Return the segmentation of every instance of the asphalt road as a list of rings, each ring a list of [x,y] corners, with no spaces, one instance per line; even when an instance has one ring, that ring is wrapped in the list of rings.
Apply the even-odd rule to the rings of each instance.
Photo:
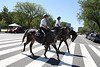
[[[86,39],[84,35],[79,35],[74,42],[70,42],[72,41],[69,39],[67,41],[69,46],[70,52],[71,53],[68,53],[65,43],[62,43],[60,50],[61,52],[59,53],[60,59],[60,61],[57,60],[56,52],[55,51],[51,45],[52,50],[51,48],[51,50],[47,52],[47,55],[48,59],[45,59],[43,53],[44,55],[44,47],[40,44],[36,42],[35,43],[32,48],[33,48],[33,52],[35,55],[36,56],[32,56],[30,53],[29,48],[29,43],[26,47],[26,51],[25,52],[21,52],[22,48],[23,50],[23,45],[20,45],[22,40],[23,34],[14,34],[4,33],[0,33],[0,67],[100,67],[100,43],[95,43],[87,39]],[[58,48],[59,41],[57,42],[57,46]]]

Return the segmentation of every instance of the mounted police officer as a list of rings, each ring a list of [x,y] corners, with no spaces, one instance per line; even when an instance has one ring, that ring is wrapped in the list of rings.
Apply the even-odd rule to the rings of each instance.
[[[41,21],[40,25],[40,29],[44,36],[43,42],[42,45],[45,45],[46,36],[47,28],[47,24],[46,19],[47,21],[48,16],[49,15],[45,14],[44,13],[43,18]]]
[[[59,16],[58,15],[55,25],[55,27],[60,27],[60,21],[61,17]]]

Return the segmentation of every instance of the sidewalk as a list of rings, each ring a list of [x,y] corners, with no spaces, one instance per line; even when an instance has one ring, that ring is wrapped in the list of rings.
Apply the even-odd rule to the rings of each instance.
[[[1,33],[3,31],[7,31],[7,29],[1,29]]]
[[[4,33],[7,32],[7,29],[1,29],[1,32],[0,33]],[[9,31],[9,30],[8,29],[8,31]]]

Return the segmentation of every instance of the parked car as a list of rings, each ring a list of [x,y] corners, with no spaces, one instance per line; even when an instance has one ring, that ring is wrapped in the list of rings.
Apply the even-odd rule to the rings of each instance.
[[[8,31],[11,33],[24,33],[24,29],[20,27],[15,27],[17,28],[12,28]]]
[[[100,34],[93,34],[93,36],[91,38],[92,41],[95,42],[100,42]]]
[[[87,37],[90,41],[93,34],[94,33],[92,33],[90,33]]]

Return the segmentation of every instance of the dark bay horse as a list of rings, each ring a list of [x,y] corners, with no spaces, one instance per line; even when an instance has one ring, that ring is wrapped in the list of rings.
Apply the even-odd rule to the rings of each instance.
[[[67,45],[67,40],[69,37],[69,32],[70,32],[68,28],[66,27],[60,27],[62,28],[61,31],[61,32],[57,38],[57,40],[60,40],[60,45],[59,43],[58,49],[58,51],[60,47],[63,41],[64,42],[65,42],[66,45],[69,53],[70,53],[68,43]],[[51,30],[55,30],[57,28],[54,28]]]
[[[69,48],[67,41],[68,37],[69,39],[71,34],[72,36],[71,41],[73,42],[76,38],[77,37],[77,33],[75,31],[71,30],[67,27],[62,27],[61,32],[57,39],[58,40],[60,40],[60,45],[59,43],[58,49],[58,51],[60,47],[62,43],[62,42],[66,42],[65,43],[67,47],[68,52],[70,53]],[[52,28],[52,30],[55,30],[57,28]]]
[[[31,42],[30,47],[30,51],[32,55],[34,55],[32,51],[32,46],[34,43],[34,41],[38,41],[36,42],[41,43],[43,42],[43,36],[40,35],[40,31],[36,29],[30,29],[26,31],[23,37],[22,43],[23,42],[24,42],[25,37],[27,37],[26,42],[25,41],[23,51],[25,51],[25,46],[30,42]],[[58,51],[56,46],[57,38],[60,33],[61,29],[60,31],[60,28],[55,28],[57,29],[53,31],[49,30],[48,30],[46,42],[45,49],[45,53],[44,54],[45,58],[47,58],[46,53],[50,45],[52,45],[56,51],[58,61],[59,59]]]

